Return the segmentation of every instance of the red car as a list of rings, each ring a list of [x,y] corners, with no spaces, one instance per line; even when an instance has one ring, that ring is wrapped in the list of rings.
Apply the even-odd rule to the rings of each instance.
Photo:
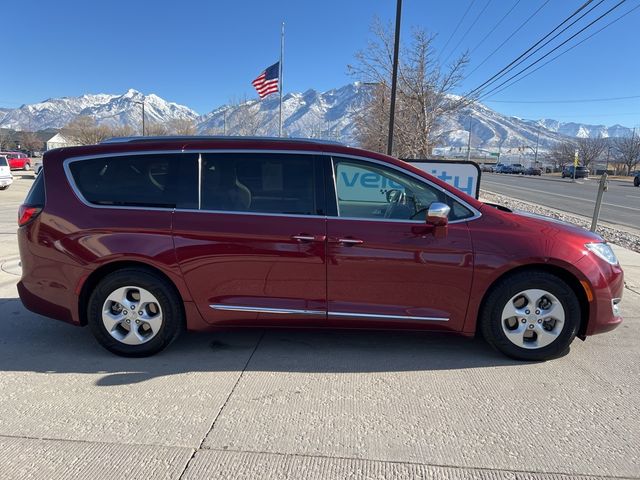
[[[31,167],[31,160],[26,154],[18,152],[0,152],[0,155],[6,157],[8,161],[11,170],[29,170]]]
[[[623,272],[612,250],[598,235],[577,227],[480,202],[407,163],[387,156],[328,142],[297,140],[184,137],[165,138],[133,137],[90,146],[54,150],[45,154],[43,174],[39,175],[20,210],[18,235],[23,273],[17,288],[23,303],[31,311],[77,325],[88,325],[99,342],[112,352],[130,357],[155,354],[174,340],[180,331],[238,327],[308,327],[425,330],[484,336],[489,343],[512,358],[541,361],[564,353],[574,339],[612,330],[621,323],[619,304],[623,289]]]

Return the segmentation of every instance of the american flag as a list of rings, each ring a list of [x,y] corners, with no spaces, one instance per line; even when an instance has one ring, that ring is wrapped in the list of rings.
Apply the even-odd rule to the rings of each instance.
[[[272,93],[278,92],[279,70],[279,62],[276,63],[265,69],[256,79],[251,82],[261,99]]]

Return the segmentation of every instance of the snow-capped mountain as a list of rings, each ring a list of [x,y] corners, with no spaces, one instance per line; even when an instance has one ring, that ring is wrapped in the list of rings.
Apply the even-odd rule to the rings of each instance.
[[[351,143],[355,143],[354,116],[367,99],[367,89],[359,83],[355,83],[321,93],[311,89],[303,93],[288,93],[283,98],[283,129],[289,137],[305,137],[331,139]],[[198,125],[198,132],[203,133],[235,135],[253,135],[276,136],[278,132],[279,100],[276,94],[261,100],[251,100],[237,105],[221,107],[202,117]]]
[[[194,121],[199,133],[214,134],[275,136],[278,132],[278,95],[272,95],[262,100],[254,99],[218,107],[208,114],[200,116],[188,107],[167,101],[153,94],[147,95],[131,89],[123,94],[89,94],[78,97],[56,98],[14,109],[0,109],[0,127],[18,130],[40,130],[50,128],[60,128],[79,115],[92,116],[99,124],[131,126],[138,131],[141,121],[141,101],[145,103],[145,117],[148,122],[166,123],[177,119]],[[631,130],[620,125],[611,126],[568,123],[547,119],[537,121],[502,115],[482,104],[474,104],[453,117],[444,120],[440,128],[445,134],[445,144],[455,148],[467,146],[470,127],[473,147],[483,149],[511,148],[535,145],[538,141],[540,149],[546,149],[564,137],[620,136],[630,134]],[[357,144],[354,118],[369,98],[370,87],[357,82],[324,92],[310,89],[302,93],[287,93],[283,100],[283,121],[285,135],[292,137],[321,138],[340,141],[349,144]]]
[[[99,124],[138,127],[141,122],[141,106],[139,102],[145,101],[145,120],[163,123],[176,119],[187,119],[194,120],[199,116],[196,112],[184,106],[169,102],[153,94],[145,95],[133,89],[130,89],[122,95],[104,94],[89,94],[78,97],[66,97],[50,99],[35,104],[25,105],[13,110],[9,110],[0,120],[0,127],[18,130],[41,130],[49,128],[61,128],[78,116],[83,115],[93,117]]]
[[[631,134],[632,129],[622,126],[618,124],[608,127],[604,125],[590,125],[571,122],[560,122],[556,120],[546,119],[542,119],[538,122],[549,130],[565,136],[585,138],[589,137],[594,138],[599,136],[608,137],[617,137]]]

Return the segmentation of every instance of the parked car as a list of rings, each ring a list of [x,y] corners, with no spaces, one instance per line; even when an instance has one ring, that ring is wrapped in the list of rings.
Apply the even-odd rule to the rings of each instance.
[[[502,173],[507,174],[512,173],[512,170],[511,165],[500,164],[500,165],[496,167],[496,173]]]
[[[33,167],[33,171],[36,176],[39,175],[42,169],[42,160],[40,159],[34,159]]]
[[[516,163],[509,166],[511,167],[511,171],[508,173],[517,174],[523,174],[525,170],[524,166],[522,164]]]
[[[542,171],[540,168],[536,167],[529,167],[525,169],[523,173],[526,175],[540,176],[542,175]]]
[[[481,167],[481,171],[484,172],[488,172],[490,173],[495,172],[495,167],[494,165],[482,164]]]
[[[0,190],[6,190],[13,182],[13,177],[11,173],[8,161],[5,156],[0,155]]]
[[[575,167],[572,165],[564,168],[562,172],[562,178],[568,177],[569,178],[574,178],[574,167],[575,169],[575,178],[588,178],[589,174],[589,168],[582,166]]]
[[[18,152],[0,152],[0,155],[6,156],[11,170],[29,170],[31,167],[31,160],[26,154]]]
[[[640,172],[636,172],[634,176],[633,183],[636,187],[640,186]]]
[[[429,330],[473,336],[478,333],[503,354],[523,360],[544,360],[564,353],[574,339],[612,330],[622,321],[619,310],[624,274],[611,248],[596,234],[576,226],[483,203],[407,163],[385,155],[331,143],[310,140],[197,137],[133,137],[96,145],[53,150],[45,153],[42,173],[36,178],[19,212],[18,240],[23,271],[17,288],[23,303],[30,311],[78,325],[88,325],[99,342],[111,352],[129,357],[156,354],[172,342],[180,331],[238,327],[304,327]]]

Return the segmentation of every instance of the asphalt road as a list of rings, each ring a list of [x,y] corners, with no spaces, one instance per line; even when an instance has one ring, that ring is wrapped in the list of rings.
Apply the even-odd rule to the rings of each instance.
[[[421,478],[456,480],[562,480],[608,478],[640,478],[640,314],[640,289],[626,290],[622,307],[627,321],[613,332],[574,342],[569,354],[553,361],[537,363],[515,362],[490,349],[482,340],[447,335],[366,332],[255,330],[183,335],[165,351],[151,358],[133,359],[118,358],[99,347],[87,329],[71,326],[27,312],[17,297],[15,210],[32,182],[25,177],[0,195],[0,479],[7,479],[252,479],[398,479]],[[637,286],[640,282],[640,255],[628,251],[620,260]]]
[[[517,175],[482,173],[480,188],[493,192],[591,218],[594,210],[598,187],[598,179],[582,179],[572,183],[570,179],[548,176],[537,177]],[[603,201],[599,218],[604,222],[620,225],[640,230],[640,189],[628,181],[610,180],[608,191],[604,193]]]

